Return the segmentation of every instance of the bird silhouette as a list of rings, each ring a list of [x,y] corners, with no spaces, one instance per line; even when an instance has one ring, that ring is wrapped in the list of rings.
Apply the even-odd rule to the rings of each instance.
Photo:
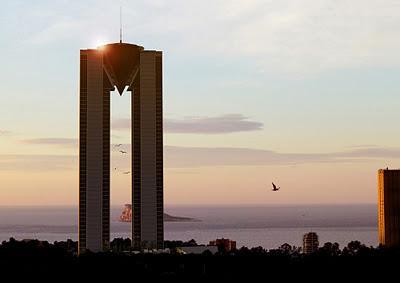
[[[123,174],[130,174],[130,171],[125,171],[127,172],[123,172]]]
[[[123,154],[126,154],[127,152],[122,150],[118,151]]]
[[[281,188],[279,187],[277,187],[272,181],[273,190],[272,188],[272,191],[277,191]]]

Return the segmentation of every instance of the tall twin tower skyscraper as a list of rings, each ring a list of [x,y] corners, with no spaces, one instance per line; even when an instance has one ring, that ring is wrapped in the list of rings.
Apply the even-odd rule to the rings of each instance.
[[[163,136],[162,113],[162,52],[146,50],[140,46],[120,42],[106,45],[96,49],[80,50],[80,123],[79,156],[79,252],[90,250],[94,252],[108,250],[110,240],[110,92],[116,88],[121,96],[127,86],[131,93],[132,143],[132,205],[133,209],[132,226],[132,245],[137,248],[163,248]]]

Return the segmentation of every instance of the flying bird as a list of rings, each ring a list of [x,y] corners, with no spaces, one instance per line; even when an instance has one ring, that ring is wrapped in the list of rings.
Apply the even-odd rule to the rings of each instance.
[[[123,154],[126,154],[127,152],[122,150],[118,151]]]
[[[130,174],[130,171],[125,171],[127,172],[123,172],[123,174]]]
[[[279,187],[277,187],[272,181],[273,190],[272,188],[272,191],[277,191],[281,188]]]

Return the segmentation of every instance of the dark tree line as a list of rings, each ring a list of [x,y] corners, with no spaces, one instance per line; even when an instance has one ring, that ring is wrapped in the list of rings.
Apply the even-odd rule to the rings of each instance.
[[[115,238],[111,243],[109,252],[101,253],[94,253],[88,252],[80,256],[77,255],[77,242],[70,240],[51,243],[36,240],[20,241],[12,239],[2,242],[0,246],[0,275],[17,277],[56,276],[61,278],[75,280],[77,275],[90,277],[97,276],[103,279],[107,277],[127,279],[134,273],[136,277],[143,277],[151,279],[168,278],[179,278],[191,280],[191,278],[206,279],[215,278],[228,279],[249,278],[263,276],[287,279],[309,279],[318,275],[317,279],[340,279],[353,277],[357,279],[364,277],[370,279],[375,275],[381,278],[390,274],[390,271],[397,272],[397,267],[391,268],[400,262],[400,249],[389,249],[382,247],[368,247],[357,241],[353,241],[341,249],[337,243],[326,243],[315,252],[309,255],[302,254],[301,248],[285,244],[275,249],[268,250],[261,247],[248,248],[244,247],[229,251],[221,249],[214,255],[209,252],[205,252],[200,255],[182,255],[177,253],[177,247],[197,245],[196,241],[192,240],[187,242],[177,241],[165,241],[165,247],[171,249],[171,254],[139,254],[129,253],[131,245],[130,239]]]

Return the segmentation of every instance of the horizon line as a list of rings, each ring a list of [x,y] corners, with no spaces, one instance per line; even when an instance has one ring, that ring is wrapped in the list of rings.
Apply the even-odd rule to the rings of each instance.
[[[220,208],[227,207],[265,207],[269,206],[276,207],[280,206],[284,207],[293,206],[339,206],[362,205],[376,205],[376,202],[356,202],[350,203],[349,201],[345,203],[298,203],[300,204],[292,203],[282,203],[274,204],[276,203],[252,204],[241,204],[237,203],[227,204],[214,204],[216,203],[210,204],[164,204],[165,207],[222,207]],[[4,205],[0,204],[0,208],[13,207],[30,207],[34,208],[39,207],[47,207],[51,208],[58,207],[78,207],[78,204],[56,204],[52,205],[32,204],[22,204],[10,205],[6,204]],[[111,204],[110,207],[117,207],[121,206],[122,207],[126,204],[131,204],[129,203],[122,203],[120,204]]]

